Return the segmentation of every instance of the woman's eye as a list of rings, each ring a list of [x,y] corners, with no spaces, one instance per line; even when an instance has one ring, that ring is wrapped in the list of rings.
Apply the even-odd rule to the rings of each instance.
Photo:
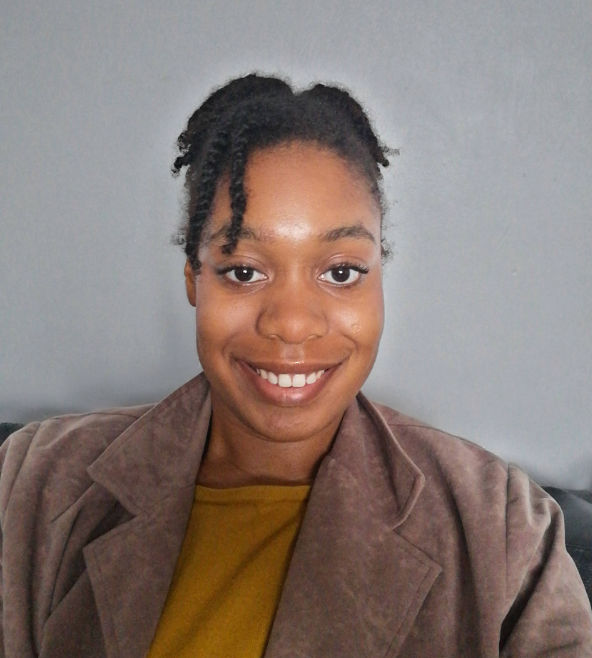
[[[254,268],[243,266],[238,266],[229,269],[224,272],[224,276],[231,281],[235,283],[251,283],[264,280],[266,276]]]
[[[361,268],[343,265],[332,268],[323,273],[319,278],[322,280],[335,285],[349,285],[357,282],[363,273],[368,271]]]

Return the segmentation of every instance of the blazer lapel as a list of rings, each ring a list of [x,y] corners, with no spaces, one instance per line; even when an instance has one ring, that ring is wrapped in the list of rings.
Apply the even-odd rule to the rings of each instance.
[[[322,463],[314,483],[303,524],[298,538],[264,658],[337,658],[361,656],[396,656],[409,632],[426,596],[441,571],[437,563],[396,533],[396,529],[408,516],[423,485],[423,476],[407,457],[378,413],[363,397],[359,396],[360,404],[354,403],[347,411],[331,452]]]
[[[148,651],[164,605],[192,507],[196,476],[208,431],[210,412],[207,384],[204,377],[200,375],[153,408],[124,432],[88,470],[93,479],[112,493],[135,518],[107,533],[85,547],[84,555],[101,623],[107,654],[111,658],[142,658]]]

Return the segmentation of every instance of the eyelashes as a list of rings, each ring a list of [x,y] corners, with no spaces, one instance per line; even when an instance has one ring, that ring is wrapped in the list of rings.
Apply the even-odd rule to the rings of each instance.
[[[266,279],[265,275],[252,267],[241,265],[236,265],[230,266],[218,270],[218,274],[224,277],[233,283],[242,284],[254,283]]]
[[[363,274],[367,274],[369,270],[368,268],[347,263],[343,263],[327,270],[327,271],[320,275],[320,279],[334,285],[345,287],[355,284],[359,280],[360,280]],[[331,276],[333,280],[328,280],[327,275]]]
[[[349,287],[359,282],[364,274],[369,273],[369,268],[348,262],[344,262],[333,266],[322,273],[317,279],[336,287]],[[260,282],[267,279],[266,275],[255,268],[244,264],[232,264],[216,270],[216,273],[230,283],[235,285],[242,286]]]

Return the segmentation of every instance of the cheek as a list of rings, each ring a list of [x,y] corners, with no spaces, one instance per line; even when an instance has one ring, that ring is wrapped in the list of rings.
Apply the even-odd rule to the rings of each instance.
[[[376,350],[382,334],[384,322],[384,307],[382,289],[377,287],[355,303],[340,309],[335,318],[339,325],[340,331],[356,343],[359,349],[372,351]]]
[[[197,343],[200,360],[204,358],[210,360],[222,351],[225,345],[229,344],[233,338],[254,326],[256,319],[256,312],[249,300],[237,300],[236,295],[226,295],[204,278],[197,287],[196,302],[196,325]]]

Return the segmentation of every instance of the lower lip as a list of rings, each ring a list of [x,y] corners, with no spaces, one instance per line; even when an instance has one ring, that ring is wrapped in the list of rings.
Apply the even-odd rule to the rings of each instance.
[[[315,382],[311,384],[307,384],[303,387],[281,387],[275,383],[275,385],[264,379],[253,370],[248,364],[243,361],[238,361],[239,366],[244,374],[246,375],[250,385],[267,401],[280,406],[296,406],[305,404],[311,401],[320,394],[334,374],[340,364],[325,370],[322,376]]]

